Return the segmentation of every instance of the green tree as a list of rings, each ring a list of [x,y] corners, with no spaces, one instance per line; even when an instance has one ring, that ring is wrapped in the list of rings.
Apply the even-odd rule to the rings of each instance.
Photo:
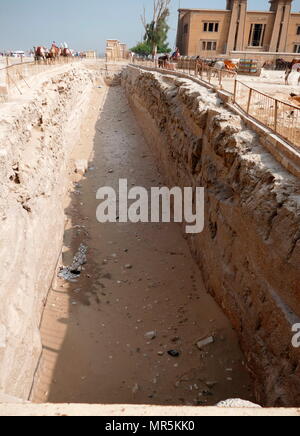
[[[145,34],[144,41],[150,46],[152,55],[154,57],[157,53],[170,52],[171,50],[168,45],[167,39],[168,39],[169,26],[168,25],[167,20],[170,14],[169,7],[171,0],[153,0],[153,18],[151,22],[147,24],[146,14],[144,9],[144,15],[140,18],[142,18],[142,22],[145,29]]]
[[[139,55],[144,56],[148,56],[152,53],[151,46],[146,42],[142,42],[138,44],[135,47],[131,48],[131,51]]]

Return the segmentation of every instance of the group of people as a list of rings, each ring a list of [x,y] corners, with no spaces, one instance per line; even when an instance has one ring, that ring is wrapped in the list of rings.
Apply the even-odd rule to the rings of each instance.
[[[159,68],[174,69],[171,67],[175,65],[170,62],[173,61],[175,62],[178,61],[180,57],[181,57],[179,48],[176,48],[175,52],[170,56],[171,55],[167,54],[163,55],[158,58],[158,64]]]

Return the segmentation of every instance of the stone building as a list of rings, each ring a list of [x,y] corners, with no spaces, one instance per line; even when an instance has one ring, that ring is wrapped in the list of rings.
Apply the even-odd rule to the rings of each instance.
[[[92,59],[96,59],[97,58],[97,54],[96,51],[92,50],[89,50],[85,52],[86,58]]]
[[[126,44],[122,43],[115,39],[109,39],[108,41],[107,39],[106,50],[106,58],[109,62],[110,59],[111,61],[127,59],[128,57],[128,49]]]
[[[182,55],[194,56],[199,55],[213,57],[225,55],[246,54],[252,55],[257,54],[268,57],[272,55],[292,54],[290,55],[300,54],[300,14],[292,11],[293,0],[270,0],[270,11],[248,11],[247,0],[227,0],[227,10],[189,9],[179,9],[177,43]]]

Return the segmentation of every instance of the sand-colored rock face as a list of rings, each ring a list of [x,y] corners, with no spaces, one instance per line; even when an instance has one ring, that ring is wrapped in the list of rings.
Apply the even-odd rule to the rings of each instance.
[[[92,74],[83,67],[69,68],[65,71],[60,70],[40,81],[37,91],[21,102],[2,105],[0,109],[0,219],[1,223],[0,242],[0,378],[0,391],[24,399],[28,398],[34,374],[41,351],[39,325],[44,299],[49,288],[60,252],[64,227],[64,216],[63,201],[67,184],[67,173],[70,152],[74,144],[74,138],[80,126],[81,116],[86,107],[93,82]]]
[[[204,233],[190,238],[190,245],[201,269],[207,288],[227,313],[240,336],[250,369],[256,379],[256,390],[259,403],[267,405],[300,405],[300,350],[292,347],[292,325],[299,322],[300,308],[300,229],[300,182],[284,170],[262,146],[263,138],[259,139],[253,132],[246,129],[240,118],[227,110],[214,93],[188,80],[141,71],[130,66],[123,75],[122,83],[148,140],[162,167],[170,185],[187,186],[204,186],[206,190],[206,223]]]

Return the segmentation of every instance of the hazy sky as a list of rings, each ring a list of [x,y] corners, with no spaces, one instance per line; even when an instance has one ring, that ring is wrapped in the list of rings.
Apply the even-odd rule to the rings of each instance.
[[[144,4],[150,13],[153,0],[49,0],[0,0],[0,50],[26,50],[36,45],[42,45],[49,46],[53,40],[59,43],[65,41],[69,43],[70,47],[78,50],[95,49],[103,54],[106,39],[115,38],[127,43],[131,47],[140,40],[143,32],[140,17]],[[180,2],[182,8],[225,8],[226,0],[172,0],[172,9],[170,19],[171,30],[170,35],[170,45],[174,47],[177,23],[177,10]],[[268,0],[249,0],[249,8],[254,9],[266,9],[268,5]],[[300,11],[300,0],[294,0],[294,10]]]

